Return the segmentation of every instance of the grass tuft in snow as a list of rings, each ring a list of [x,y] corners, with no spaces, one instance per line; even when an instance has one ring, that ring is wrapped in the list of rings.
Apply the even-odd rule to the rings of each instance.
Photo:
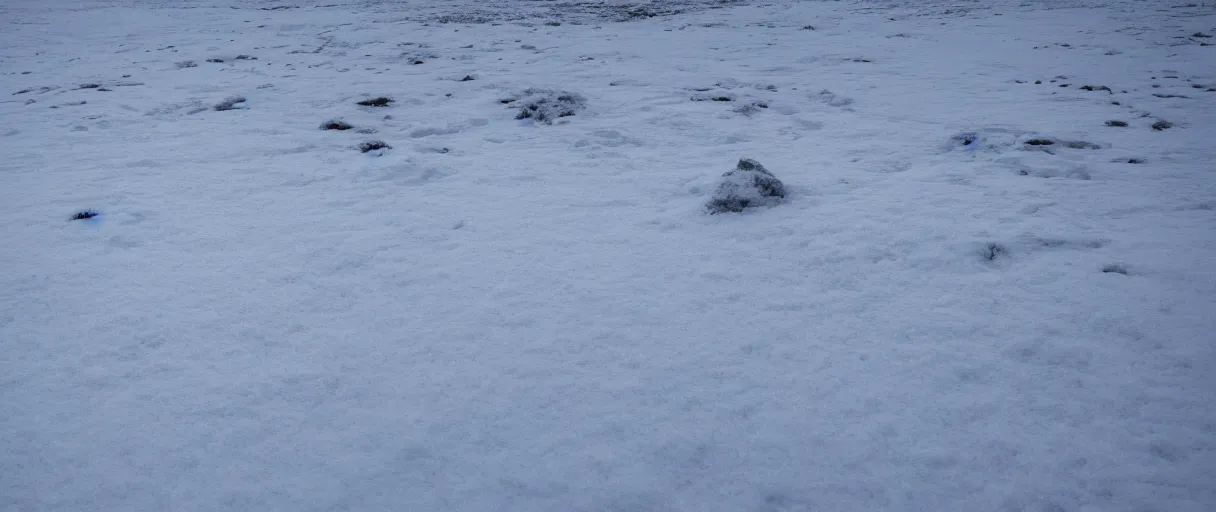
[[[762,109],[768,109],[768,103],[761,101],[754,101],[739,106],[732,110],[735,112],[749,117],[757,113]]]
[[[215,111],[227,111],[245,107],[242,104],[246,102],[246,98],[241,96],[232,96],[213,106]]]
[[[92,218],[101,214],[95,210],[90,209],[88,210],[83,210],[74,214],[69,220],[83,220]]]
[[[361,143],[359,146],[360,152],[366,153],[375,151],[388,149],[392,149],[392,147],[386,143],[382,141],[375,140]]]
[[[348,130],[354,128],[350,124],[340,120],[330,120],[321,124],[320,128],[323,130],[334,130],[341,131]]]
[[[586,101],[581,95],[575,93],[545,89],[530,88],[515,97],[499,101],[505,104],[517,103],[521,105],[514,119],[531,119],[538,123],[553,124],[557,119],[572,116],[585,109]]]
[[[395,101],[388,97],[377,97],[375,98],[368,99],[357,102],[358,105],[372,107],[387,107]]]
[[[963,146],[970,146],[979,140],[979,135],[975,132],[962,132],[951,137],[951,141],[956,144]]]
[[[1002,244],[994,243],[987,243],[981,252],[981,255],[986,261],[993,262],[1008,255],[1008,248]]]
[[[751,159],[744,158],[739,161],[736,168],[725,173],[712,198],[705,206],[710,214],[741,212],[747,208],[776,204],[786,195],[784,184],[758,162]]]

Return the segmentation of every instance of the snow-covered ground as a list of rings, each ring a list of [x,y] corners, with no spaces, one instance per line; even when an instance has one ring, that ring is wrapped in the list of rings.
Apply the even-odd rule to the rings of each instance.
[[[0,12],[0,509],[18,511],[374,511],[1110,511],[1211,512],[1216,506],[1216,44],[1216,8],[1210,1],[812,1],[601,3],[407,1],[286,4],[253,1],[5,0]],[[740,158],[754,158],[785,184],[781,203],[711,216],[704,206]],[[548,123],[516,118],[529,88],[550,90],[584,109]],[[396,100],[383,108],[355,104],[379,95]],[[352,125],[345,132],[318,128],[332,119]],[[392,147],[361,154],[370,140]]]

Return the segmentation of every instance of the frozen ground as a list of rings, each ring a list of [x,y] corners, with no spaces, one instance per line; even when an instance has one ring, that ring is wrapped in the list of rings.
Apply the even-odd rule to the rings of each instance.
[[[7,1],[0,10],[0,470],[0,509],[18,511],[376,511],[1059,511],[1210,512],[1216,508],[1216,53],[1216,6],[1189,0],[1085,2],[762,2],[558,5],[550,2],[360,2],[326,6],[241,2]],[[739,158],[754,158],[785,184],[781,204],[709,216],[704,205]],[[559,106],[550,124],[515,117],[538,94]],[[384,108],[355,105],[379,95],[396,100]],[[320,130],[330,119],[349,123],[351,130]],[[373,140],[392,147],[361,153],[358,145]]]

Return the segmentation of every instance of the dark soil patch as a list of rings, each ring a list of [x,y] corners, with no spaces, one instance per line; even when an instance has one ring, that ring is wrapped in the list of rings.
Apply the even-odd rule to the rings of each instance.
[[[1034,146],[1047,146],[1054,145],[1055,141],[1048,139],[1031,139],[1024,142],[1024,144]]]
[[[1106,121],[1105,125],[1109,127],[1127,127],[1129,123],[1122,121],[1114,120]]]
[[[358,105],[372,107],[387,107],[395,101],[393,99],[386,97],[377,97],[370,99],[364,100],[357,102]]]

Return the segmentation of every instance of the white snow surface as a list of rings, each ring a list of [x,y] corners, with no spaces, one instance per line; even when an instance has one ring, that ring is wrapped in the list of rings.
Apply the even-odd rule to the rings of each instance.
[[[4,1],[0,15],[0,509],[15,511],[1112,511],[1211,512],[1216,506],[1216,143],[1216,37],[1216,7],[1209,1],[804,1],[633,3],[472,2]],[[742,158],[755,158],[786,184],[781,204],[710,216],[703,208],[717,181]],[[499,102],[531,87],[585,96],[587,109],[548,126],[513,119],[519,109]],[[354,102],[384,94],[396,101],[386,108],[360,107]],[[318,130],[330,118],[375,132]],[[382,140],[392,148],[360,154],[359,143]],[[248,101],[222,112],[212,106],[235,95]],[[754,100],[769,105],[748,115],[733,110]],[[101,216],[68,221],[87,208]]]

